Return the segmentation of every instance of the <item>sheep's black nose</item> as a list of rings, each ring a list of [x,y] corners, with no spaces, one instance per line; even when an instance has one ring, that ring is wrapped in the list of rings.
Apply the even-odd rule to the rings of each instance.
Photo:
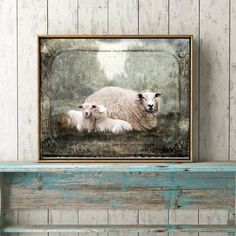
[[[149,108],[153,108],[153,105],[152,104],[148,104]]]

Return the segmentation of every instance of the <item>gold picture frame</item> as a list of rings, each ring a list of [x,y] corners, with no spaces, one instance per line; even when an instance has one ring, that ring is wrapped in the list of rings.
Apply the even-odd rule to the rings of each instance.
[[[38,129],[38,162],[77,162],[81,163],[102,162],[112,163],[117,162],[121,163],[154,162],[192,162],[192,128],[193,54],[193,35],[37,35],[38,47],[38,112],[39,116]],[[166,81],[171,77],[171,83],[163,87],[166,92],[172,85],[175,91],[179,83],[183,83],[178,95],[180,101],[175,101],[178,92],[172,92],[172,105],[165,100],[166,109],[165,114],[160,112],[157,116],[167,129],[172,126],[176,128],[175,140],[171,140],[172,134],[168,133],[169,143],[166,149],[164,140],[159,146],[158,140],[163,138],[163,130],[158,126],[155,131],[150,130],[140,131],[134,130],[124,134],[120,133],[118,135],[108,132],[101,132],[96,130],[79,132],[74,128],[68,131],[68,113],[69,109],[76,109],[76,102],[82,103],[83,99],[107,86],[97,85],[95,90],[91,86],[103,80],[105,85],[110,85],[136,91],[133,87],[134,82],[130,81],[125,88],[127,78],[131,78],[144,62],[145,52],[152,65],[157,59],[157,64],[164,69],[160,72],[156,68],[152,78],[161,72]],[[101,61],[108,56],[101,55],[98,62],[98,54],[107,53],[115,65],[121,55],[116,57],[116,52],[122,54],[122,68],[112,70]],[[69,94],[75,87],[77,81],[89,80],[91,76],[91,82],[82,86],[91,92],[80,97],[77,92],[73,95]],[[168,151],[164,152],[165,156],[154,155],[155,150],[159,155],[162,150],[173,150],[181,154],[181,149],[186,156],[167,156]],[[138,141],[131,138],[138,135],[147,139],[147,144],[144,143],[141,151],[135,152],[135,148],[142,146]],[[111,145],[122,146],[122,141],[128,148],[132,146],[130,155],[125,156],[126,151],[120,147],[113,150]],[[106,145],[110,137],[120,137],[110,145],[105,151]],[[130,67],[125,69],[128,59],[137,65]],[[122,74],[126,70],[130,72],[130,68],[135,68],[133,74],[127,75]],[[146,78],[148,71],[139,72],[140,78]],[[88,151],[90,143],[96,143],[97,148]],[[145,145],[150,148],[151,155],[145,155]],[[77,63],[83,69],[83,73],[76,69]],[[97,82],[93,72],[102,78]],[[86,61],[89,69],[79,62]],[[98,135],[98,140],[105,139],[104,143],[95,141]],[[172,62],[173,68],[165,72],[165,68],[169,68]],[[126,46],[120,50],[119,42]],[[88,149],[80,151],[83,144]],[[160,55],[168,55],[172,53],[169,60],[167,56]],[[72,84],[67,86],[65,80]],[[177,69],[183,74],[177,74]],[[90,151],[92,156],[86,155]],[[103,52],[98,50],[103,47]],[[156,85],[161,85],[160,80]],[[173,112],[169,107],[174,107]],[[149,139],[149,134],[154,136]],[[182,136],[178,141],[178,135]],[[111,149],[112,155],[108,155]],[[140,63],[136,62],[139,57]],[[133,143],[128,144],[130,139]],[[104,152],[101,150],[105,145]],[[125,136],[130,137],[123,140]],[[112,52],[107,52],[112,48]],[[142,84],[142,89],[146,86]],[[69,150],[73,150],[72,155]],[[157,55],[153,56],[154,51]],[[180,127],[184,126],[183,131]],[[118,153],[117,157],[114,153]]]

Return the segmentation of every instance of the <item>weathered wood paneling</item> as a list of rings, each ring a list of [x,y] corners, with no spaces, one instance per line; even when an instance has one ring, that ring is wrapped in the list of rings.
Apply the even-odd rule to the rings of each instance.
[[[164,0],[157,1],[155,0],[139,0],[139,34],[168,34],[168,1]]]
[[[228,211],[222,210],[200,210],[199,213],[199,224],[205,225],[209,224],[218,225],[223,225],[227,224],[228,218]],[[214,236],[226,236],[229,234],[225,233],[214,233]],[[199,236],[210,236],[213,234],[209,233],[199,233]]]
[[[79,220],[78,217],[78,211],[76,210],[69,210],[59,209],[57,210],[50,210],[49,213],[49,221],[48,219],[49,224],[56,225],[78,225]],[[79,234],[75,233],[50,233],[49,236],[76,236]]]
[[[126,210],[117,209],[109,210],[109,224],[114,225],[120,224],[127,225],[137,225],[138,223],[138,211],[136,210],[130,210],[124,209]],[[126,232],[124,232],[120,231],[122,232],[117,232],[109,233],[109,236],[138,236],[138,234],[139,233],[130,231]]]
[[[128,0],[130,1],[124,0],[109,0],[109,34],[138,34],[138,0]]]
[[[153,210],[141,209],[139,211],[139,224],[142,225],[156,225],[158,224],[163,225],[168,224],[168,210],[166,209]],[[169,234],[165,232],[166,233],[149,233],[148,236],[166,236]],[[140,233],[139,236],[146,236],[146,234],[144,233]]]
[[[230,160],[236,160],[236,83],[235,79],[236,75],[236,27],[236,0],[231,0],[231,11],[230,38],[230,92],[230,142]]]
[[[78,32],[81,34],[107,34],[108,30],[108,1],[106,0],[79,0],[78,9],[79,9],[78,14],[78,27],[79,25]]]
[[[16,1],[14,0],[0,0],[0,40],[1,44],[0,51],[0,105],[1,109],[0,130],[0,161],[13,161],[17,160],[17,13],[16,15],[17,10]]]
[[[82,225],[106,225],[109,223],[108,216],[108,210],[92,210],[82,209],[80,210],[79,211],[79,224]],[[80,233],[80,236],[108,236],[108,233],[106,232],[99,233],[93,232],[95,233]]]
[[[199,153],[201,161],[206,160],[228,160],[229,134],[229,0],[205,0],[200,2],[200,75],[200,91],[199,95],[200,99],[200,121],[200,149]]]
[[[48,0],[48,33],[51,34],[76,34],[77,32],[77,1],[75,0],[56,0],[58,1],[52,0]]]
[[[198,223],[198,210],[184,210],[174,209],[169,211],[169,224],[188,224],[197,225]],[[198,236],[198,233],[190,233],[184,232],[186,233],[180,232],[175,232],[173,233],[169,233],[169,236]]]
[[[35,224],[40,225],[47,224],[48,222],[48,211],[46,210],[32,209],[34,210],[20,210],[19,213],[19,224],[22,225],[26,225]],[[40,233],[37,235],[42,236],[47,236],[47,233]],[[35,236],[35,234],[33,233],[28,233],[27,236]],[[24,233],[20,233],[19,236],[25,236],[25,234]]]
[[[36,1],[26,0],[19,0],[18,3],[18,111],[19,117],[18,121],[19,131],[18,140],[19,146],[18,153],[20,161],[35,160],[38,158],[37,153],[38,147],[37,142],[38,138],[37,129],[38,115],[37,108],[37,99],[38,95],[37,86],[37,42],[36,38],[37,34],[42,34],[47,32],[47,0],[40,0]]]

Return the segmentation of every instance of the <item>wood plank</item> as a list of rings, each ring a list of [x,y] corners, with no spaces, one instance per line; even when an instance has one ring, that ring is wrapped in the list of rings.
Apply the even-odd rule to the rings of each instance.
[[[78,225],[79,220],[78,215],[78,211],[76,210],[66,210],[62,209],[54,210],[54,209],[49,211],[49,217],[48,221],[50,225],[68,225],[66,224],[74,225]],[[49,236],[77,236],[77,233],[69,233],[71,234],[65,233],[50,233]]]
[[[236,162],[213,162],[191,163],[181,163],[177,164],[173,163],[163,163],[129,164],[100,164],[96,163],[84,164],[66,164],[53,163],[49,164],[43,163],[16,162],[14,163],[0,163],[0,171],[5,173],[9,172],[26,173],[31,173],[35,172],[39,173],[43,172],[47,173],[49,172],[53,173],[54,172],[58,173],[62,172],[73,173],[73,172],[78,173],[130,173],[168,173],[216,173],[220,174],[227,173],[231,174],[236,172]]]
[[[173,210],[169,210],[169,224],[194,224],[198,225],[198,210],[187,210],[171,209]],[[184,232],[186,233],[180,232],[171,232],[170,231],[169,236],[198,236],[198,233],[194,232]]]
[[[19,224],[22,225],[32,225],[36,224],[39,225],[43,225],[47,224],[48,220],[47,215],[48,217],[48,211],[46,210],[41,210],[37,209],[35,210],[19,210]],[[47,236],[47,233],[46,233],[42,231],[37,235],[42,236]],[[30,233],[26,235],[29,236],[34,236],[34,235],[33,231],[27,231]],[[19,236],[24,236],[24,232],[20,232],[19,230]]]
[[[228,129],[229,131],[229,0],[214,0],[216,1],[206,0],[201,2],[200,7],[200,36],[201,40],[200,45],[200,75],[201,79],[200,84],[200,112],[200,135],[200,152],[199,150],[200,160],[228,160],[229,134]]]
[[[236,83],[234,77],[235,79],[236,73],[236,31],[235,27],[236,23],[236,0],[231,0],[231,14],[230,41],[230,160],[236,160],[236,105],[235,107],[236,101]]]
[[[5,175],[3,199],[2,203],[4,208],[18,209],[19,208],[56,208],[60,207],[71,208],[89,207],[102,208],[150,208],[208,208],[229,209],[234,208],[235,200],[234,175],[216,173],[212,174],[204,173],[171,175],[163,173],[99,173],[95,174],[65,173],[10,173]]]
[[[139,0],[139,34],[168,34],[168,1],[164,0],[157,1],[155,0]]]
[[[142,225],[155,225],[160,224],[160,225],[164,224],[168,224],[168,210],[162,209],[158,210],[148,209],[150,210],[144,209],[140,209],[139,212],[139,224]],[[158,233],[154,232],[156,233],[149,233],[148,236],[166,236],[169,234],[167,233]],[[143,233],[139,233],[140,236],[144,236],[147,234]]]
[[[92,210],[86,209],[80,209],[79,212],[79,224],[82,225],[91,225],[95,226],[100,224],[101,225],[107,225],[108,223],[108,210],[104,209],[97,210],[91,209]],[[107,236],[108,234],[107,232],[103,232],[99,233],[95,232],[90,232],[92,233],[83,233],[79,235],[82,236]]]
[[[7,210],[9,211],[4,211],[3,214],[3,227],[7,226],[11,226],[18,225],[18,210]],[[18,236],[18,233],[10,234],[12,233],[6,233],[2,234],[2,235],[7,236]],[[1,232],[0,234],[1,235]]]
[[[116,225],[124,224],[125,225],[137,225],[138,223],[138,210],[116,209],[113,209],[109,210],[109,224]],[[132,232],[132,230],[130,231],[125,232],[119,231],[121,232],[115,232],[109,233],[109,236],[136,236],[139,234],[136,232]]]
[[[169,19],[170,19],[169,26],[169,30],[170,34],[190,34],[194,35],[194,39],[193,46],[194,44],[193,53],[193,99],[193,125],[192,129],[193,137],[193,160],[197,161],[198,159],[198,101],[198,93],[199,71],[199,55],[198,51],[199,45],[199,0],[192,1],[186,0],[174,1],[176,0],[170,0],[169,5],[170,10],[170,14]]]
[[[3,184],[2,181],[3,183],[2,179],[3,175],[2,177],[2,173],[0,173],[0,229],[3,225],[3,217],[2,202],[2,195],[3,189],[2,188]],[[0,236],[2,235],[0,231]]]
[[[200,210],[199,213],[199,224],[204,225],[223,225],[227,224],[228,220],[228,211],[224,210]],[[225,233],[215,233],[214,236],[226,236],[229,234]],[[200,233],[199,236],[209,236],[213,234],[205,233]]]
[[[57,0],[56,2],[52,0],[48,0],[48,33],[51,34],[76,34],[77,32],[77,1],[73,0]]]
[[[37,160],[38,154],[38,147],[37,143],[38,139],[37,128],[38,117],[37,106],[37,98],[38,94],[37,89],[37,65],[36,61],[37,49],[37,45],[36,34],[45,34],[47,31],[47,0],[40,0],[36,1],[26,0],[19,0],[18,3],[18,92],[18,98],[19,132],[18,139],[19,147],[18,154],[21,161]]]
[[[78,9],[78,17],[79,33],[82,34],[107,34],[108,32],[108,24],[107,15],[108,9],[107,0],[79,0]]]
[[[92,225],[87,226],[61,225],[34,225],[28,226],[23,225],[19,226],[11,226],[0,229],[0,232],[7,233],[18,233],[16,232],[25,233],[33,233],[31,232],[38,233],[52,232],[73,233],[77,233],[75,232],[86,233],[96,232],[99,233],[104,232],[111,233],[109,232],[138,233],[152,233],[175,232],[213,232],[232,233],[236,232],[236,226],[228,225],[102,225],[90,226]]]
[[[109,34],[138,34],[138,0],[128,0],[130,1],[122,0],[109,0]]]
[[[17,27],[16,29],[17,23],[17,15],[16,0],[0,0],[0,40],[1,44],[0,51],[0,93],[1,118],[0,127],[1,132],[0,135],[0,161],[17,161]]]

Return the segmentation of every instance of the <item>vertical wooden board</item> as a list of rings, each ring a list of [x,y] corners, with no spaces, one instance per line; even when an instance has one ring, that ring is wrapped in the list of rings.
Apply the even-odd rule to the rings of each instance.
[[[79,24],[78,30],[80,34],[107,34],[108,30],[108,22],[107,17],[108,7],[107,0],[79,0],[78,7],[78,26]]]
[[[128,224],[137,225],[138,223],[138,210],[129,210],[115,209],[111,209],[113,210],[109,210],[109,224],[115,225],[116,224],[123,224],[130,225]],[[139,234],[137,233],[119,232],[112,232],[114,233],[109,233],[109,236],[136,236]]]
[[[158,1],[154,0],[139,0],[139,34],[168,34],[168,1],[166,0],[162,0]]]
[[[56,0],[48,0],[48,33],[51,34],[76,34],[77,32],[77,1],[75,0],[60,0],[54,1]]]
[[[92,225],[101,224],[99,225],[104,225],[108,224],[108,210],[104,209],[95,210],[89,209],[90,210],[85,209],[81,209],[80,211],[79,209],[79,224]],[[108,233],[80,233],[80,236],[108,236]]]
[[[199,45],[199,0],[192,1],[186,0],[174,1],[176,0],[170,0],[169,4],[170,12],[169,21],[169,30],[170,34],[190,34],[194,36],[193,49],[193,99],[193,131],[192,129],[193,137],[193,159],[198,161],[198,93],[199,71],[199,55],[198,51]]]
[[[74,225],[78,225],[79,220],[78,219],[78,211],[76,210],[67,210],[59,209],[57,210],[50,210],[49,215],[49,224],[59,225],[61,224]],[[76,236],[79,234],[75,233],[49,233],[49,236]]]
[[[149,225],[156,224],[167,225],[168,223],[168,210],[164,209],[160,209],[150,210],[140,209],[139,212],[139,224],[144,225]],[[169,234],[167,233],[149,233],[148,236],[166,236]],[[146,234],[144,233],[139,233],[139,236],[146,236]]]
[[[124,0],[109,0],[109,33],[112,34],[138,34],[138,0],[128,0],[130,1]]]
[[[228,220],[228,211],[226,210],[213,210],[207,209],[205,210],[199,210],[199,224],[215,224],[219,225],[223,224],[227,224]],[[225,233],[199,233],[199,236],[226,236],[229,234]]]
[[[169,210],[169,224],[198,224],[198,210],[186,210],[173,209]],[[170,235],[168,236],[198,236],[198,233],[190,233],[176,232],[172,232],[168,234]]]
[[[3,214],[3,223],[1,223],[5,226],[6,225],[17,225],[18,223],[18,210],[6,210],[8,211],[4,211]],[[12,233],[5,233],[4,236],[18,236],[18,233],[10,234]]]
[[[48,222],[48,212],[47,210],[43,210],[36,209],[32,210],[19,210],[19,224],[26,225],[34,225],[47,224]],[[47,236],[47,233],[38,233],[37,236]],[[33,236],[36,234],[32,233],[27,233],[27,236]],[[19,236],[25,236],[22,232],[22,235],[20,232]]]
[[[0,40],[1,44],[0,51],[0,97],[1,116],[0,129],[1,130],[0,137],[0,161],[17,161],[17,8],[15,0],[0,0]]]
[[[200,121],[199,119],[200,131],[199,156],[201,161],[206,160],[216,161],[217,160],[228,160],[229,120],[229,0],[205,0],[200,2],[200,86]]]
[[[236,75],[236,26],[235,28],[236,22],[236,0],[231,0],[231,21],[230,34],[231,38],[230,39],[230,160],[236,160],[236,83],[235,79]]]
[[[26,0],[19,0],[18,3],[18,117],[19,133],[18,138],[19,148],[18,152],[20,161],[27,161],[32,160],[36,161],[38,157],[38,130],[37,126],[38,122],[38,111],[37,106],[38,106],[37,67],[37,34],[42,34],[47,32],[47,0],[40,0],[36,1]]]

